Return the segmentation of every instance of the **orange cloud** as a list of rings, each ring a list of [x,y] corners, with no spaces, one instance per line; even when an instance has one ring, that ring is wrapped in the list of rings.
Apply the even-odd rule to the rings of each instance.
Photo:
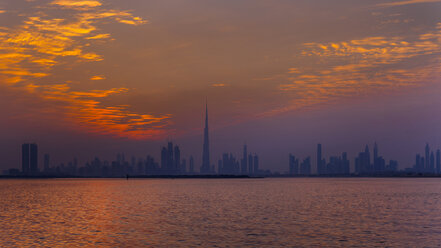
[[[106,39],[110,37],[110,34],[100,34],[90,37],[85,38],[91,40],[96,39]]]
[[[226,84],[222,83],[214,83],[210,86],[217,87],[223,87],[228,86]]]
[[[103,76],[95,75],[97,76],[93,76],[89,79],[91,80],[95,80],[93,81],[99,80],[103,80],[106,78]]]
[[[91,50],[89,44],[96,40],[110,38],[109,34],[100,31],[99,24],[105,19],[131,25],[139,25],[147,22],[141,18],[134,16],[129,12],[102,8],[101,2],[92,0],[87,1],[55,0],[50,3],[51,8],[60,8],[65,11],[63,17],[52,18],[49,13],[44,13],[44,8],[26,18],[22,25],[9,28],[2,28],[0,34],[0,80],[7,85],[41,97],[42,100],[52,102],[51,110],[56,109],[65,116],[69,123],[75,123],[74,127],[89,132],[138,139],[150,139],[159,137],[167,132],[166,127],[170,124],[169,115],[157,115],[146,113],[135,113],[129,110],[131,106],[106,106],[101,103],[103,99],[113,95],[126,93],[129,89],[125,88],[116,88],[104,90],[73,90],[69,84],[55,84],[45,83],[42,78],[51,75],[53,68],[64,63],[66,57],[75,58],[77,63],[99,61],[105,58]],[[104,80],[104,76],[97,75],[90,78],[90,80]],[[74,13],[68,9],[75,9]],[[88,11],[93,7],[93,12]]]
[[[377,94],[381,92],[392,92],[420,86],[426,81],[436,77],[441,73],[441,60],[439,56],[441,52],[441,24],[437,24],[433,30],[419,35],[417,39],[408,40],[398,37],[368,37],[340,42],[324,43],[304,43],[305,49],[302,54],[310,59],[316,59],[315,67],[303,67],[304,74],[292,74],[289,70],[285,78],[290,81],[280,85],[279,89],[291,99],[289,103],[282,107],[263,113],[262,116],[272,115],[287,111],[317,107],[322,104],[336,102],[350,97]],[[410,62],[416,57],[424,59],[424,63],[411,66]]]
[[[101,102],[96,98],[104,98],[114,94],[119,94],[129,91],[125,88],[116,88],[108,90],[74,91],[66,84],[48,85],[39,87],[38,92],[45,100],[56,101],[64,104],[62,109],[67,112],[65,114],[69,121],[74,123],[84,131],[99,134],[111,135],[136,139],[154,139],[161,138],[168,131],[164,128],[168,126],[170,115],[164,115],[158,116],[147,114],[139,114],[128,111],[128,106],[101,106]]]
[[[377,4],[377,6],[384,7],[389,7],[398,6],[414,4],[427,3],[441,2],[441,0],[410,0],[406,1],[402,1],[392,2]]]
[[[75,8],[82,7],[82,8],[86,7],[90,8],[94,7],[98,7],[102,5],[99,1],[91,0],[56,0],[51,3],[51,4],[65,7],[71,7]]]
[[[300,70],[297,68],[289,68],[289,69],[288,73],[295,74],[300,73]]]

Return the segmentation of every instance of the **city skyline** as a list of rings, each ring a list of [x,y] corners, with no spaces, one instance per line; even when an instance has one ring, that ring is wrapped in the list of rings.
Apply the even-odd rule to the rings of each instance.
[[[117,159],[112,161],[102,160],[97,157],[81,166],[76,157],[66,164],[62,163],[51,167],[50,154],[44,153],[43,171],[38,164],[38,146],[34,143],[26,143],[21,145],[21,171],[16,168],[2,171],[4,175],[21,176],[80,176],[95,177],[148,176],[210,175],[232,175],[265,176],[283,175],[294,176],[338,176],[361,175],[370,176],[393,175],[397,173],[426,174],[441,175],[441,149],[432,150],[427,142],[422,157],[418,152],[415,157],[415,164],[406,168],[400,168],[397,160],[386,161],[379,153],[378,143],[374,142],[372,156],[368,144],[363,151],[359,152],[352,165],[346,151],[342,151],[341,156],[330,155],[328,162],[323,154],[323,147],[321,143],[317,143],[315,169],[312,165],[311,156],[306,156],[303,160],[290,152],[288,156],[288,166],[286,171],[273,171],[269,168],[259,167],[259,156],[255,153],[249,153],[247,144],[243,144],[242,158],[238,158],[230,152],[223,152],[215,165],[210,163],[209,123],[208,114],[208,100],[205,104],[205,114],[202,153],[199,172],[195,167],[193,154],[188,157],[189,164],[187,169],[187,158],[181,157],[181,148],[170,140],[161,150],[159,163],[152,154],[147,154],[145,159],[133,156],[127,161],[124,153],[117,153]],[[266,162],[271,165],[271,161]]]
[[[328,161],[322,157],[322,144],[317,144],[316,156],[322,160],[317,159],[316,167],[312,167],[311,156],[300,158],[290,153],[287,160],[287,171],[272,171],[266,168],[259,167],[259,156],[255,153],[248,153],[247,144],[243,145],[243,156],[240,160],[230,152],[224,152],[217,164],[211,164],[209,173],[204,169],[202,160],[199,172],[196,168],[193,156],[186,158],[181,158],[180,147],[169,141],[161,150],[161,156],[159,161],[147,153],[146,159],[133,157],[126,160],[124,153],[118,153],[113,161],[102,160],[97,157],[83,165],[79,164],[77,158],[65,164],[51,165],[50,160],[50,154],[45,152],[43,170],[38,164],[38,144],[22,144],[21,172],[17,167],[2,171],[4,175],[19,176],[59,176],[112,177],[135,176],[178,176],[207,175],[262,176],[352,176],[368,176],[441,175],[441,149],[432,150],[427,142],[424,151],[427,158],[417,153],[415,157],[415,162],[412,167],[400,169],[396,160],[387,161],[380,155],[377,143],[375,141],[372,156],[368,145],[356,156],[352,164],[348,158],[347,152],[342,152],[340,156],[330,156]]]

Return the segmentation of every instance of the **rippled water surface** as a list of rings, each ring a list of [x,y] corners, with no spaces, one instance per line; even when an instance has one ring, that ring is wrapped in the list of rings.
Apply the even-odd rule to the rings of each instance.
[[[104,179],[0,180],[0,247],[47,246],[51,247],[98,246],[126,247],[161,246],[173,247],[182,246],[226,247],[331,246],[350,246],[437,247],[441,245],[441,179],[348,179],[293,178],[289,179],[138,179],[130,180]]]

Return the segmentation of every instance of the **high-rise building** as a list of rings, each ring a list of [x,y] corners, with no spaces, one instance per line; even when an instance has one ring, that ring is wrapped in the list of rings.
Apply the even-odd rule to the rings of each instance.
[[[347,158],[347,153],[345,152],[342,153],[342,158],[343,170],[343,174],[350,174],[350,162]]]
[[[317,174],[321,175],[326,174],[325,167],[322,160],[322,146],[323,145],[319,144],[317,146],[317,159],[316,163],[317,169]]]
[[[173,144],[172,142],[168,142],[167,149],[167,163],[166,161],[167,167],[168,173],[169,173],[174,170],[174,164],[173,148]]]
[[[347,153],[343,152],[341,156],[331,156],[327,165],[326,166],[326,174],[329,175],[346,175],[350,174],[350,166],[349,161],[347,158]]]
[[[209,151],[209,137],[208,118],[208,107],[206,102],[206,110],[204,134],[203,152],[202,157],[202,165],[200,169],[201,174],[211,174],[210,162]]]
[[[375,159],[378,158],[378,146],[376,142],[374,144],[374,152],[373,150],[374,154],[374,161],[375,163]]]
[[[386,169],[388,170],[386,171],[392,172],[396,172],[398,169],[398,162],[395,160],[390,160],[389,164]]]
[[[430,161],[429,172],[431,173],[435,173],[435,159],[433,151],[432,150],[430,157]]]
[[[355,158],[355,172],[358,174],[363,174],[370,173],[373,171],[372,168],[370,161],[370,155],[369,148],[366,144],[365,150],[364,152],[360,152],[358,156],[358,157]]]
[[[180,173],[181,169],[181,155],[179,146],[175,145],[174,147],[172,142],[168,142],[167,147],[163,147],[161,151],[161,174],[170,175],[175,175]]]
[[[249,172],[248,170],[249,175],[255,174],[254,173],[253,158],[254,157],[250,154],[249,153],[248,160],[248,166]]]
[[[180,151],[179,146],[176,145],[174,148],[174,153],[173,170],[174,174],[178,174],[180,172],[181,168],[181,162]]]
[[[425,164],[425,158],[420,155],[421,154],[416,154],[415,160],[415,164],[414,171],[418,173],[424,173],[426,171]]]
[[[304,159],[300,166],[300,174],[303,175],[310,175],[311,173],[311,161],[310,157],[306,157],[308,158]]]
[[[194,161],[193,156],[190,156],[189,161],[189,174],[194,174]]]
[[[342,165],[341,158],[337,156],[331,156],[329,159],[326,170],[329,175],[341,174],[341,169]]]
[[[154,158],[149,155],[148,155],[145,162],[145,169],[144,174],[149,175],[156,175],[163,174],[164,169],[161,167],[160,169],[159,166],[155,161]],[[161,162],[162,164],[162,161]]]
[[[36,144],[23,144],[22,147],[22,173],[25,175],[36,175],[38,172],[38,148]]]
[[[430,148],[428,143],[426,143],[425,150],[425,172],[429,172],[430,170]]]
[[[436,154],[436,173],[439,174],[441,173],[441,156],[440,151],[441,150],[437,149]]]
[[[368,172],[371,171],[371,164],[370,157],[370,153],[368,145],[367,144],[365,148],[366,164],[367,169],[366,167],[366,169]]]
[[[218,170],[219,174],[228,175],[237,175],[241,173],[241,170],[239,166],[239,162],[236,159],[232,154],[224,153],[221,160],[218,161]]]
[[[373,159],[373,171],[377,171],[375,172],[381,171],[380,166],[381,168],[381,159],[379,159],[378,154],[378,147],[376,141],[374,144],[374,148],[373,150],[374,154]]]
[[[247,150],[247,145],[245,144],[243,148],[243,157],[241,161],[241,174],[246,175],[248,171],[247,164],[248,157]]]
[[[292,175],[298,175],[299,173],[299,160],[295,158],[296,157],[291,154],[289,154],[289,174]]]
[[[259,159],[257,155],[255,154],[253,159],[254,171],[253,169],[254,173],[254,174],[258,174],[259,172]]]
[[[420,154],[416,154],[415,159],[414,171],[417,172],[421,172],[420,165],[420,159],[421,161],[420,156]]]

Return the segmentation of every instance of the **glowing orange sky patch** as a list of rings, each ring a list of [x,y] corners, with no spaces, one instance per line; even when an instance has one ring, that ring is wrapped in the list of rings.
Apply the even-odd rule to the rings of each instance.
[[[99,80],[103,80],[106,78],[104,76],[100,75],[95,75],[97,76],[93,76],[89,79],[95,81]]]
[[[11,84],[31,94],[38,95],[44,100],[54,102],[69,121],[88,132],[138,139],[148,139],[157,138],[167,132],[166,128],[169,123],[169,115],[156,115],[144,113],[139,114],[129,111],[130,106],[104,106],[99,99],[127,92],[127,88],[115,88],[104,90],[73,90],[70,84],[66,83],[61,84],[41,83],[24,83],[29,80],[38,79],[51,75],[53,68],[63,63],[65,57],[77,58],[78,63],[85,61],[100,61],[104,59],[102,55],[90,50],[86,42],[108,39],[111,34],[99,32],[98,23],[105,18],[124,24],[139,25],[146,23],[142,18],[134,16],[128,12],[101,8],[101,2],[92,0],[86,1],[55,0],[50,5],[62,8],[72,8],[76,11],[60,18],[53,18],[41,12],[32,14],[18,27],[4,30],[0,36],[0,74],[6,77],[4,82]],[[89,78],[95,81],[105,79],[104,75],[96,75]],[[94,8],[94,12],[88,12],[89,8]]]
[[[279,85],[279,89],[286,94],[293,95],[292,104],[264,113],[264,116],[305,108],[350,96],[364,95],[372,93],[379,89],[392,91],[404,87],[418,87],[420,81],[433,77],[441,73],[440,59],[433,59],[428,65],[411,68],[400,68],[400,63],[417,56],[441,53],[441,32],[438,27],[434,30],[420,35],[416,41],[405,41],[398,37],[369,37],[353,40],[323,44],[317,43],[304,43],[306,49],[301,53],[306,56],[319,58],[320,63],[324,64],[326,69],[319,71],[315,74],[303,74],[287,77],[291,82]],[[399,68],[383,68],[384,65],[394,66]],[[314,67],[309,71],[317,71]],[[327,59],[332,62],[326,63]],[[356,60],[347,58],[357,58]]]
[[[51,3],[53,5],[57,5],[67,7],[97,7],[102,5],[99,1],[91,0],[56,0]]]

